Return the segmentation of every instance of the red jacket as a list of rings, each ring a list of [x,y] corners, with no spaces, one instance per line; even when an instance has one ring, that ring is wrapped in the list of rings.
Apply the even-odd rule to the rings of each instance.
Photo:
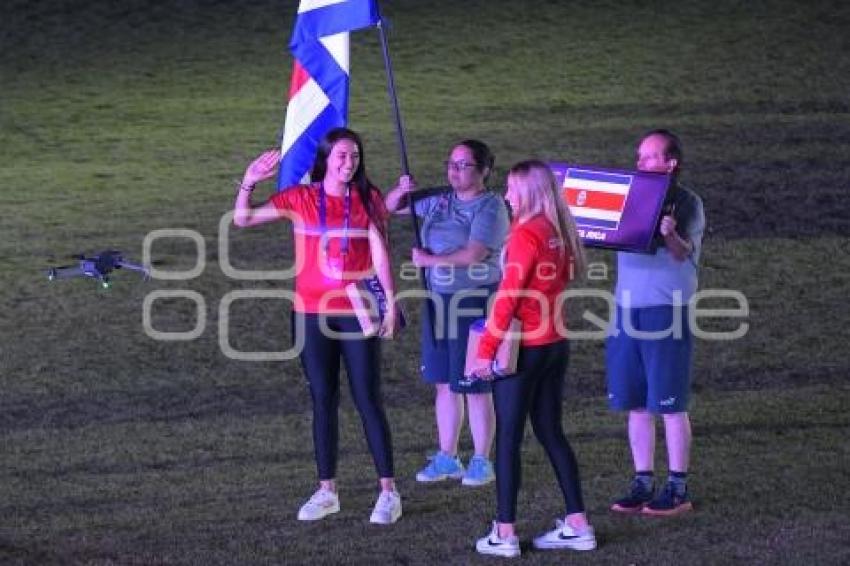
[[[573,255],[552,225],[542,213],[521,224],[514,224],[508,238],[503,258],[503,276],[492,308],[488,316],[485,333],[479,344],[478,357],[487,360],[494,358],[502,336],[513,318],[518,318],[522,326],[522,346],[537,346],[553,343],[563,338],[565,329],[564,305],[557,298],[573,278]]]

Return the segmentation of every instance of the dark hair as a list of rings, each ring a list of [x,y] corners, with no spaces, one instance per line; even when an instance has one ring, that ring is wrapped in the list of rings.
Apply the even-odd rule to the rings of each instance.
[[[683,162],[683,153],[682,144],[680,138],[669,129],[659,128],[648,131],[640,140],[648,139],[648,137],[657,135],[665,139],[666,145],[664,152],[665,160],[676,159],[677,163],[676,170],[679,170]]]
[[[476,167],[479,172],[484,173],[485,169],[489,169],[484,178],[485,182],[493,170],[495,158],[489,147],[482,141],[475,139],[466,139],[455,144],[453,147],[463,146],[467,148],[472,152]]]
[[[327,132],[320,141],[310,173],[311,182],[321,182],[324,178],[327,171],[327,160],[335,144],[341,140],[349,140],[356,144],[359,155],[358,165],[352,177],[351,183],[357,192],[371,222],[383,233],[385,227],[382,219],[378,218],[371,199],[371,191],[377,191],[367,176],[365,166],[365,159],[362,141],[359,135],[350,129],[343,127],[336,127]]]

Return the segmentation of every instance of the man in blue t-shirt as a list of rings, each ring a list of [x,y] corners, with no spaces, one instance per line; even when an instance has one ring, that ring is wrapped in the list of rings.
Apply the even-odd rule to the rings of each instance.
[[[667,129],[652,130],[642,138],[637,150],[637,170],[664,173],[672,176],[656,238],[658,246],[655,254],[618,253],[616,293],[617,312],[606,342],[606,364],[610,407],[614,410],[628,411],[628,434],[635,471],[628,493],[613,503],[611,509],[616,512],[655,515],[673,515],[693,509],[686,485],[691,443],[691,429],[687,409],[690,384],[692,337],[688,322],[687,305],[696,291],[698,266],[705,223],[702,200],[696,194],[678,184],[678,173],[682,163],[682,148],[678,137]],[[668,481],[656,492],[654,476],[655,415],[663,417],[668,455]]]

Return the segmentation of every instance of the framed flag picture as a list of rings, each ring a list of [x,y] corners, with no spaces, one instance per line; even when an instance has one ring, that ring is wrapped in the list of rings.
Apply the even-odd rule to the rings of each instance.
[[[586,246],[638,253],[655,253],[653,243],[670,180],[669,175],[571,164],[563,162],[548,162],[561,188],[561,193],[575,219],[580,237]]]

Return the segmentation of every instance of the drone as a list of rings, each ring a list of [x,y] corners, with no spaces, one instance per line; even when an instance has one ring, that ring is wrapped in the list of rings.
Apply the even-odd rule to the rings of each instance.
[[[88,257],[84,253],[73,257],[80,261],[76,264],[53,267],[48,269],[46,273],[49,281],[79,277],[88,277],[96,279],[103,288],[109,288],[111,284],[110,274],[117,269],[126,269],[141,272],[146,280],[150,275],[150,269],[142,265],[132,263],[124,259],[121,252],[116,250],[107,250]]]

